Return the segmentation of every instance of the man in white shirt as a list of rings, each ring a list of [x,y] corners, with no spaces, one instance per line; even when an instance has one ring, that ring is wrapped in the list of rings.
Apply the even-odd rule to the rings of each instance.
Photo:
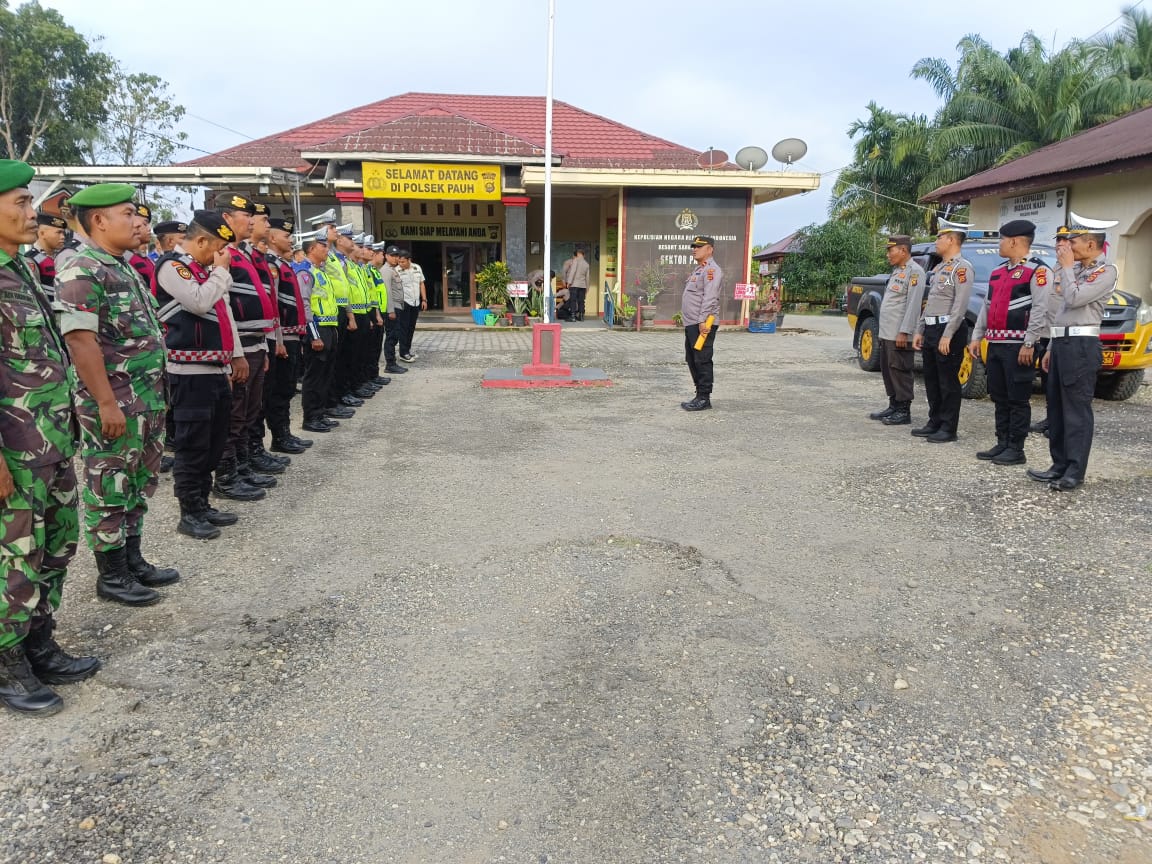
[[[400,250],[398,271],[403,285],[404,304],[400,314],[401,323],[399,345],[399,360],[409,364],[418,358],[411,351],[412,342],[419,313],[427,308],[426,288],[422,269],[412,261],[410,250]]]
[[[589,270],[589,265],[585,258],[585,253],[583,247],[577,247],[573,257],[567,260],[562,269],[562,288],[568,288],[571,294],[568,305],[574,320],[583,320],[585,311],[585,300],[588,288]]]

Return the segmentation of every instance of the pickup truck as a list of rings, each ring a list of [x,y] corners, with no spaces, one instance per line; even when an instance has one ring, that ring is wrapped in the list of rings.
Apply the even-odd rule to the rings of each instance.
[[[1095,397],[1110,400],[1126,400],[1137,392],[1145,377],[1145,369],[1152,365],[1152,307],[1131,293],[1116,290],[1106,305],[1101,326],[1101,339],[1104,363],[1097,380]],[[853,347],[859,351],[859,366],[866,371],[880,371],[878,315],[888,275],[854,278],[847,289],[847,316],[853,331]],[[989,275],[1003,260],[999,253],[997,239],[970,239],[964,245],[964,256],[973,264],[975,275],[972,295],[966,318],[974,325],[987,293]],[[960,375],[964,398],[981,398],[987,395],[986,377],[982,360],[973,358],[966,352]],[[927,272],[940,261],[933,242],[913,244],[913,257]],[[1031,254],[1051,266],[1055,267],[1055,250],[1051,246],[1034,245]]]

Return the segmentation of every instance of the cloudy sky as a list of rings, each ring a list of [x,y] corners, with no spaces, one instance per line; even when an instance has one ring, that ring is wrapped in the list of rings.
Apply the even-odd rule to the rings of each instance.
[[[1031,29],[1056,45],[1112,27],[1124,3],[1062,0],[965,0],[946,4],[885,0],[868,4],[766,0],[557,0],[555,98],[690,147],[723,149],[732,155],[742,146],[756,144],[768,149],[783,137],[801,137],[810,147],[801,169],[831,173],[852,158],[846,129],[872,99],[894,111],[933,112],[938,104],[928,85],[909,79],[909,68],[923,56],[956,57],[955,45],[966,33],[979,33],[1003,51]],[[189,114],[183,126],[190,145],[211,152],[405,91],[522,95],[544,94],[548,0],[426,0],[416,3],[373,0],[261,3],[209,0],[172,4],[146,4],[133,0],[43,0],[85,35],[102,37],[102,47],[132,71],[150,72],[166,79]],[[755,241],[771,243],[800,226],[825,219],[833,173],[816,192],[757,208]]]

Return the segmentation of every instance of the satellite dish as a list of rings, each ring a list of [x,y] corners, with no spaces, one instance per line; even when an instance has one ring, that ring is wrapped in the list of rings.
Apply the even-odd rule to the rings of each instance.
[[[803,158],[807,151],[807,145],[803,140],[796,138],[786,138],[777,143],[772,150],[772,157],[778,162],[788,165]]]
[[[697,159],[697,163],[700,168],[707,169],[711,169],[728,161],[728,154],[721,150],[717,150],[713,148],[709,148],[708,150],[700,154]]]
[[[756,146],[747,146],[740,149],[735,156],[735,163],[746,170],[752,171],[756,171],[763,167],[768,161],[768,154],[763,148]]]

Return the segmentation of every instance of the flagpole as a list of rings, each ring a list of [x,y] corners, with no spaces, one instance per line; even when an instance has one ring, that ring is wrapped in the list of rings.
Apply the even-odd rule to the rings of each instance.
[[[546,287],[544,302],[544,323],[552,323],[554,312],[554,291],[551,276],[552,187],[553,74],[555,5],[555,0],[549,0],[547,51],[545,154],[544,221],[543,241],[544,245],[543,270]]]

